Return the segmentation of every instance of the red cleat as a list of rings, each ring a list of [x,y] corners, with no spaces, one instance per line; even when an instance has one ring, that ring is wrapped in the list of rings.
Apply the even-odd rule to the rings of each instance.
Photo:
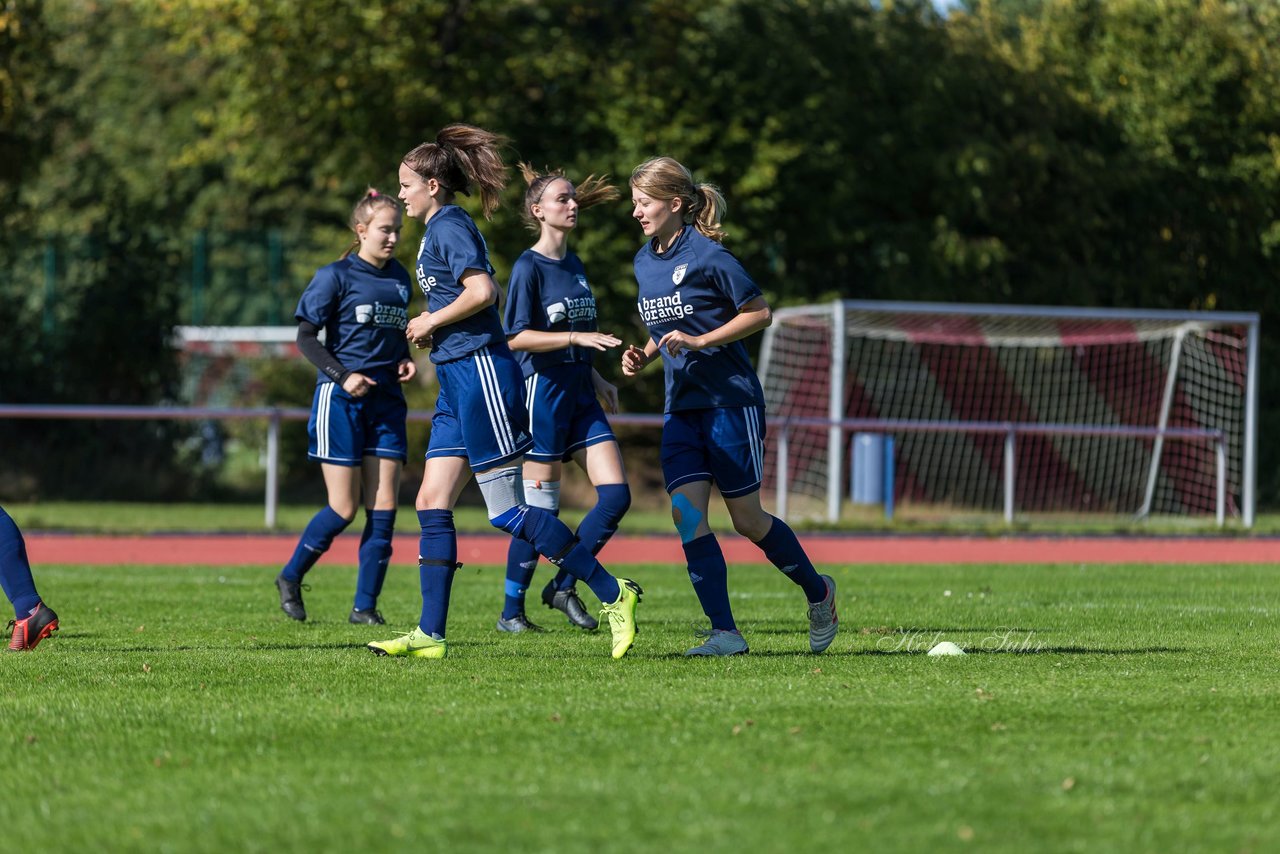
[[[14,652],[33,650],[40,641],[48,637],[59,628],[58,618],[55,612],[41,602],[36,608],[35,613],[22,620],[9,621],[8,628],[12,629],[12,635],[8,650]]]

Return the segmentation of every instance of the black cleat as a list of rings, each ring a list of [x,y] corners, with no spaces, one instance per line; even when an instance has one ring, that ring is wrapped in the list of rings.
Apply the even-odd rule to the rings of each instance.
[[[349,616],[349,623],[354,624],[377,625],[385,625],[386,622],[378,610],[372,609],[360,610],[353,609]]]
[[[285,614],[292,619],[299,621],[305,621],[307,617],[302,598],[302,592],[304,585],[300,582],[290,581],[281,574],[277,576],[276,583],[280,596],[280,607]]]
[[[538,633],[544,632],[543,628],[529,621],[524,613],[520,613],[511,618],[499,618],[496,625],[497,630],[502,632],[513,633],[531,632]]]
[[[585,608],[574,587],[563,590],[555,590],[554,579],[542,589],[541,597],[545,606],[563,612],[572,624],[585,630],[594,630],[598,628],[598,622]]]

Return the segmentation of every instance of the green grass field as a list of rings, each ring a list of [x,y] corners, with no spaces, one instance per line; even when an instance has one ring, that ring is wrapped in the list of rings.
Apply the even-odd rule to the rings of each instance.
[[[797,590],[770,568],[734,568],[734,604],[753,654],[730,660],[684,660],[699,611],[684,572],[669,566],[635,569],[646,590],[637,645],[620,663],[609,660],[607,636],[580,634],[539,606],[534,617],[556,631],[540,636],[501,636],[491,627],[500,605],[501,572],[467,567],[457,578],[450,624],[451,657],[443,662],[376,658],[362,647],[386,631],[345,624],[354,572],[321,565],[307,599],[313,622],[292,624],[277,610],[272,568],[37,568],[41,591],[62,616],[64,630],[32,653],[0,656],[0,742],[11,782],[0,803],[0,823],[11,839],[31,828],[47,850],[230,851],[408,850],[999,851],[1260,851],[1280,849],[1280,703],[1274,567],[963,567],[830,568],[841,584],[842,632],[827,655],[807,655],[803,604]],[[408,630],[418,614],[416,572],[396,569],[388,580],[382,608],[395,629]],[[971,648],[966,658],[936,659],[922,653],[939,639]]]

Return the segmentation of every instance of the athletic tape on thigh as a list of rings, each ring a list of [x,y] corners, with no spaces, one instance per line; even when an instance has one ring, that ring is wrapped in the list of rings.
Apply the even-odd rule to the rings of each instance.
[[[686,543],[693,540],[697,529],[703,518],[701,513],[684,494],[677,494],[672,497],[672,508],[680,512],[680,521],[676,523],[676,529],[681,538],[682,542]]]

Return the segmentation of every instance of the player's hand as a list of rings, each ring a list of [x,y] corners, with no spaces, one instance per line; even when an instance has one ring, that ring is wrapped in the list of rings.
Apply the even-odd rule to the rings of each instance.
[[[397,365],[397,376],[400,383],[406,383],[413,379],[416,374],[416,365],[412,359],[404,359]]]
[[[619,400],[617,387],[593,371],[592,378],[595,393],[600,399],[606,412],[615,415],[618,411]]]
[[[576,332],[572,332],[572,346],[587,347],[602,351],[621,345],[622,341],[613,335],[599,332]]]
[[[704,346],[700,336],[689,336],[678,330],[674,330],[665,334],[658,342],[658,351],[664,351],[675,357],[685,350],[694,351],[702,350]]]
[[[378,383],[370,378],[357,372],[352,372],[347,377],[342,384],[343,389],[354,398],[359,398],[364,396]]]
[[[625,376],[630,377],[636,376],[647,364],[649,360],[643,349],[630,344],[622,354],[622,369]]]
[[[431,312],[426,311],[409,321],[406,328],[406,339],[420,350],[431,346],[434,329]]]

